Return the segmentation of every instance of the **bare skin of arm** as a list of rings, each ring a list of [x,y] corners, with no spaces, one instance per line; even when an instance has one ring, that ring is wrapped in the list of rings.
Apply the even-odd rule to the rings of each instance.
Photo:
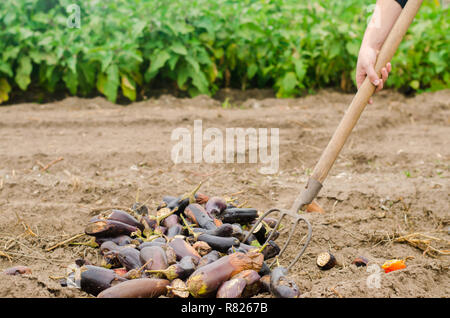
[[[358,57],[356,72],[356,81],[358,89],[365,79],[368,76],[373,85],[377,87],[375,91],[376,92],[380,91],[387,80],[392,68],[390,62],[386,64],[386,66],[381,69],[381,78],[378,77],[374,67],[379,52],[386,38],[402,10],[401,6],[395,0],[377,0],[374,12],[368,25],[365,32]],[[372,98],[368,103],[372,104]]]

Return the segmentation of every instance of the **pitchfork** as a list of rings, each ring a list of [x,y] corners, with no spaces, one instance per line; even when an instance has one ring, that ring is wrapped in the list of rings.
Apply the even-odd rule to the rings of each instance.
[[[298,214],[298,212],[313,201],[321,189],[323,183],[342,148],[368,102],[374,92],[376,87],[366,78],[354,97],[350,105],[320,158],[304,189],[296,199],[290,210],[273,208],[261,215],[251,229],[244,240],[245,242],[268,214],[279,212],[280,214],[274,229],[278,229],[281,222],[285,217],[291,218],[291,227],[288,238],[277,256],[281,257],[289,244],[294,234],[298,223],[301,221],[305,222],[308,228],[306,240],[302,248],[296,256],[286,268],[288,272],[304,253],[310,242],[312,234],[312,227],[307,218]],[[379,53],[375,67],[376,72],[380,77],[381,70],[392,58],[408,28],[412,22],[420,7],[423,0],[409,0],[397,20],[384,43]],[[272,230],[264,245],[268,243],[276,232]],[[271,268],[278,259],[277,257],[269,266]]]

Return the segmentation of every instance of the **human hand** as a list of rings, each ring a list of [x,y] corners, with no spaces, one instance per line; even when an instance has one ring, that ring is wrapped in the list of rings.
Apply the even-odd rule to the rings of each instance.
[[[388,62],[385,67],[381,68],[381,78],[379,78],[374,68],[377,59],[378,51],[370,46],[366,46],[363,44],[360,50],[357,63],[356,74],[356,78],[357,88],[359,88],[367,76],[371,83],[376,86],[375,93],[381,90],[386,82],[391,71],[391,63]],[[369,104],[373,104],[372,98],[369,99]]]

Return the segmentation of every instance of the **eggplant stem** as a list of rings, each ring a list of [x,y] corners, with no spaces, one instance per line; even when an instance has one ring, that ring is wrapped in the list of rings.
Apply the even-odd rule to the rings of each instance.
[[[269,245],[267,241],[266,243],[264,243],[261,247],[258,252],[261,253],[262,253],[264,249],[265,249],[267,245]]]
[[[160,225],[160,222],[169,216],[173,214],[178,211],[178,207],[174,208],[173,210],[166,214],[159,216],[156,217],[157,224]]]
[[[188,224],[184,217],[180,214],[180,217],[185,225],[189,233],[193,236],[195,241],[197,241],[197,237],[201,234],[198,233],[196,233],[191,229],[193,228],[189,225]]]
[[[205,181],[201,181],[196,187],[195,189],[190,192],[183,195],[181,200],[183,200],[189,198],[189,203],[193,203],[196,202],[195,195],[203,184],[204,182]]]

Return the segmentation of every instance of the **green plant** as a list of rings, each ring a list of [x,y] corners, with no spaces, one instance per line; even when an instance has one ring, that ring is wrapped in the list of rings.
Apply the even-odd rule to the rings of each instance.
[[[187,92],[191,96],[202,94],[214,94],[220,87],[253,88],[274,87],[278,97],[296,96],[323,87],[339,87],[344,90],[354,89],[354,72],[358,51],[373,0],[353,0],[333,2],[322,0],[305,1],[289,0],[169,0],[111,0],[107,1],[41,0],[3,0],[0,4],[0,103],[7,101],[11,92],[35,88],[49,92],[64,91],[72,95],[88,96],[99,92],[114,102],[121,96],[133,101],[152,88],[168,87]],[[448,9],[440,8],[435,1],[426,0],[393,61],[394,71],[387,85],[403,91],[437,90],[449,87],[450,79],[448,63],[449,55]],[[81,7],[81,28],[68,28],[67,21],[69,14],[65,9],[76,1]]]

